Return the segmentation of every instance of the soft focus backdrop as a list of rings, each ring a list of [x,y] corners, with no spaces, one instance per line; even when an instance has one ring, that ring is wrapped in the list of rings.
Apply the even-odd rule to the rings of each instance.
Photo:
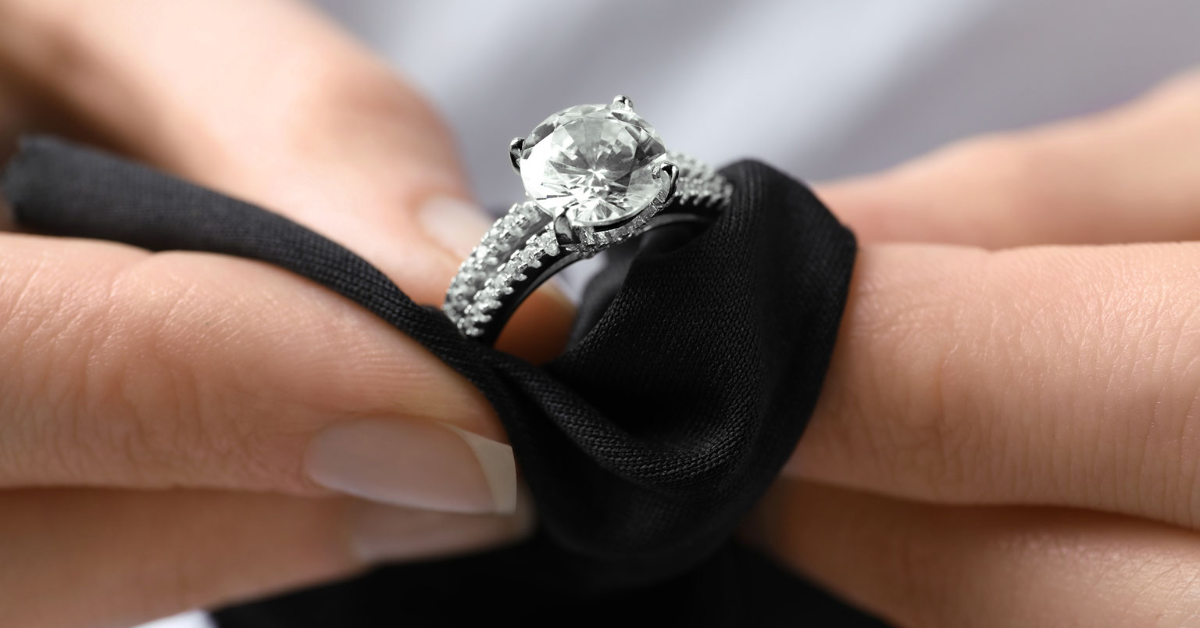
[[[507,163],[507,142],[558,109],[626,94],[670,145],[717,164],[752,155],[811,181],[881,169],[961,136],[1040,123],[1102,109],[1135,96],[1165,77],[1200,62],[1200,2],[1185,0],[699,0],[668,2],[625,0],[489,2],[477,0],[418,2],[322,0],[318,3],[423,88],[454,128],[481,201],[491,206],[510,204],[522,192]]]

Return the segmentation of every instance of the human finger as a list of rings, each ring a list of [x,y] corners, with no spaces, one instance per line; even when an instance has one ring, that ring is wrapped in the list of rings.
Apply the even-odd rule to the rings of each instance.
[[[1196,471],[1200,466],[1200,439],[1196,438],[1200,388],[1200,244],[1149,244],[1114,247],[1039,247],[994,252],[947,246],[881,245],[865,248],[859,257],[842,329],[820,399],[786,472],[807,479],[905,498],[943,502],[1064,505],[1120,512],[1194,528],[1200,521]]]
[[[992,249],[1041,244],[1093,244],[1198,240],[1200,234],[1200,138],[1200,72],[1175,79],[1131,103],[1103,113],[1035,128],[966,139],[885,172],[821,186],[819,195],[866,242],[897,241],[932,242],[978,246]]]
[[[280,0],[185,0],[165,4],[151,0],[86,4],[71,0],[15,0],[0,21],[0,52],[30,81],[52,97],[48,105],[114,147],[185,178],[277,211],[347,246],[384,271],[416,302],[439,305],[462,259],[491,223],[474,204],[448,128],[417,90],[368,51],[305,4]],[[551,285],[536,293],[514,318],[500,347],[537,363],[555,356],[565,343],[574,306]]]
[[[350,575],[381,561],[417,560],[459,554],[515,542],[529,533],[533,520],[526,504],[514,515],[463,515],[396,508],[352,499],[312,499],[288,496],[210,491],[60,490],[0,491],[0,587],[0,606],[6,625],[26,628],[55,627],[129,626],[190,609],[214,607]],[[62,604],[64,593],[71,603]]]
[[[516,475],[512,452],[489,404],[471,384],[415,342],[360,307],[296,275],[257,262],[197,253],[150,254],[132,247],[91,241],[0,234],[0,451],[0,487],[79,485],[150,488],[182,486],[309,494],[339,491],[394,504],[464,512],[507,511],[515,504]]]
[[[747,523],[745,538],[764,553],[858,605],[903,628],[954,628],[1102,626],[1115,628],[1154,625],[1162,628],[1192,626],[1200,617],[1200,539],[1193,532],[1133,518],[1062,509],[1006,507],[951,507],[907,502],[796,481],[782,481],[773,488]]]

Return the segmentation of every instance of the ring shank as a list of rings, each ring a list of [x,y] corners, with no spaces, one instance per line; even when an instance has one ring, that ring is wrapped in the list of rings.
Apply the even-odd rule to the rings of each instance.
[[[539,286],[552,276],[573,263],[590,257],[622,241],[670,224],[710,222],[728,204],[732,192],[727,181],[710,167],[686,155],[671,153],[670,158],[681,168],[673,196],[648,219],[605,231],[588,229],[583,233],[582,244],[561,244],[549,219],[532,200],[517,203],[495,223],[464,262],[448,289],[443,310],[464,335],[492,346],[516,308]]]

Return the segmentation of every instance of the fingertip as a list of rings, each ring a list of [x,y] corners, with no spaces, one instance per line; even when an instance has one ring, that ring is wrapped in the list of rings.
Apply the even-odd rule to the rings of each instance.
[[[546,284],[533,293],[518,310],[500,335],[496,345],[499,350],[512,354],[534,364],[544,364],[561,354],[567,345],[575,313],[575,306],[560,289],[552,284]]]

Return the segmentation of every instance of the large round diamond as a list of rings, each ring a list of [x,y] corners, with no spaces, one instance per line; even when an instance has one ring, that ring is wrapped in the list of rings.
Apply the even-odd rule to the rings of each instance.
[[[659,193],[665,183],[653,175],[654,167],[665,160],[666,153],[661,139],[653,128],[629,108],[603,105],[581,105],[558,112],[537,126],[526,141],[520,171],[526,192],[541,208],[552,216],[565,214],[573,223],[596,226],[611,224],[633,216],[649,205]]]

